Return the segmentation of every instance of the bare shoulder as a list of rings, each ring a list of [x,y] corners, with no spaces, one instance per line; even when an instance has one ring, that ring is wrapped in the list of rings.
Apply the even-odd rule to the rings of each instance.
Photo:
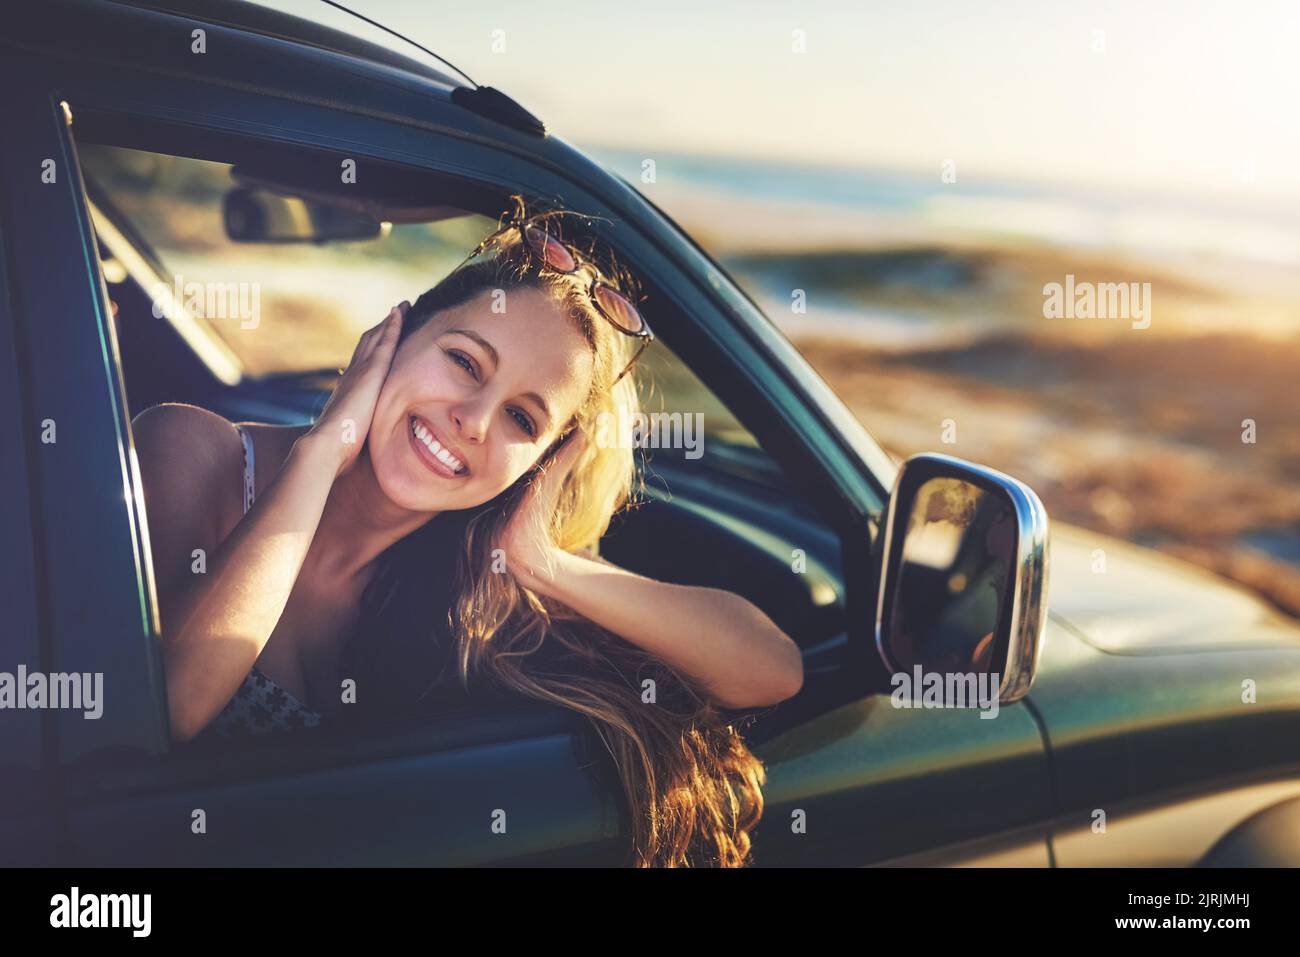
[[[176,466],[189,472],[228,462],[235,455],[242,456],[242,444],[234,424],[218,414],[197,406],[181,403],[164,403],[146,409],[133,419],[132,429],[138,453],[143,459],[146,454],[157,464]]]
[[[224,526],[232,506],[242,511],[242,489],[243,445],[235,425],[218,414],[196,406],[179,403],[164,403],[145,410],[132,421],[132,430],[140,468],[152,537],[173,527],[209,540]]]

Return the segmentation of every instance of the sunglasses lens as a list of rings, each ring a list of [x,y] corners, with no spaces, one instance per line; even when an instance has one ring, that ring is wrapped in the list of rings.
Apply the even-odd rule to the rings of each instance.
[[[524,231],[526,239],[533,252],[543,261],[548,268],[561,273],[569,273],[578,269],[578,260],[563,243],[548,235],[545,230],[530,224]]]
[[[593,294],[596,301],[608,318],[625,331],[632,334],[640,334],[644,328],[644,321],[639,312],[627,297],[607,284],[598,282]]]

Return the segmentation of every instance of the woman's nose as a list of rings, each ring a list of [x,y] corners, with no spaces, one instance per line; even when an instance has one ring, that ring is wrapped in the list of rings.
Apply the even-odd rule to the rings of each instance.
[[[490,419],[490,410],[485,402],[476,403],[466,402],[453,407],[451,411],[452,422],[460,438],[467,442],[481,444],[485,441]]]

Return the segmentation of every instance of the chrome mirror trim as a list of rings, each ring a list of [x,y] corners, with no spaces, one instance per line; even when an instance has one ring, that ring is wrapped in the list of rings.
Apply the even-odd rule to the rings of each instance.
[[[898,470],[891,491],[886,516],[876,609],[875,636],[877,650],[888,671],[897,672],[900,666],[890,657],[883,640],[883,615],[894,544],[899,492],[906,477],[918,464],[939,465],[954,478],[967,475],[1006,492],[1015,508],[1019,534],[1006,663],[999,689],[1000,703],[1013,703],[1028,694],[1037,670],[1047,618],[1047,593],[1050,557],[1050,531],[1047,513],[1036,493],[1025,483],[988,467],[939,453],[922,453],[909,457]]]

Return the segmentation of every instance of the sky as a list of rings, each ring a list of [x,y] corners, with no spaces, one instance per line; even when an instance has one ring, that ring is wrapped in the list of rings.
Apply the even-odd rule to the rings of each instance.
[[[438,4],[423,0],[342,0],[353,9],[414,39],[484,83],[509,93],[577,147],[690,152],[940,173],[949,160],[960,175],[1143,187],[1233,195],[1300,197],[1300,4],[1292,0],[1145,0],[1115,4],[1090,0],[1009,0],[992,5],[946,0],[877,3],[666,0],[555,5],[536,1]],[[281,8],[352,19],[314,0],[266,0]]]

